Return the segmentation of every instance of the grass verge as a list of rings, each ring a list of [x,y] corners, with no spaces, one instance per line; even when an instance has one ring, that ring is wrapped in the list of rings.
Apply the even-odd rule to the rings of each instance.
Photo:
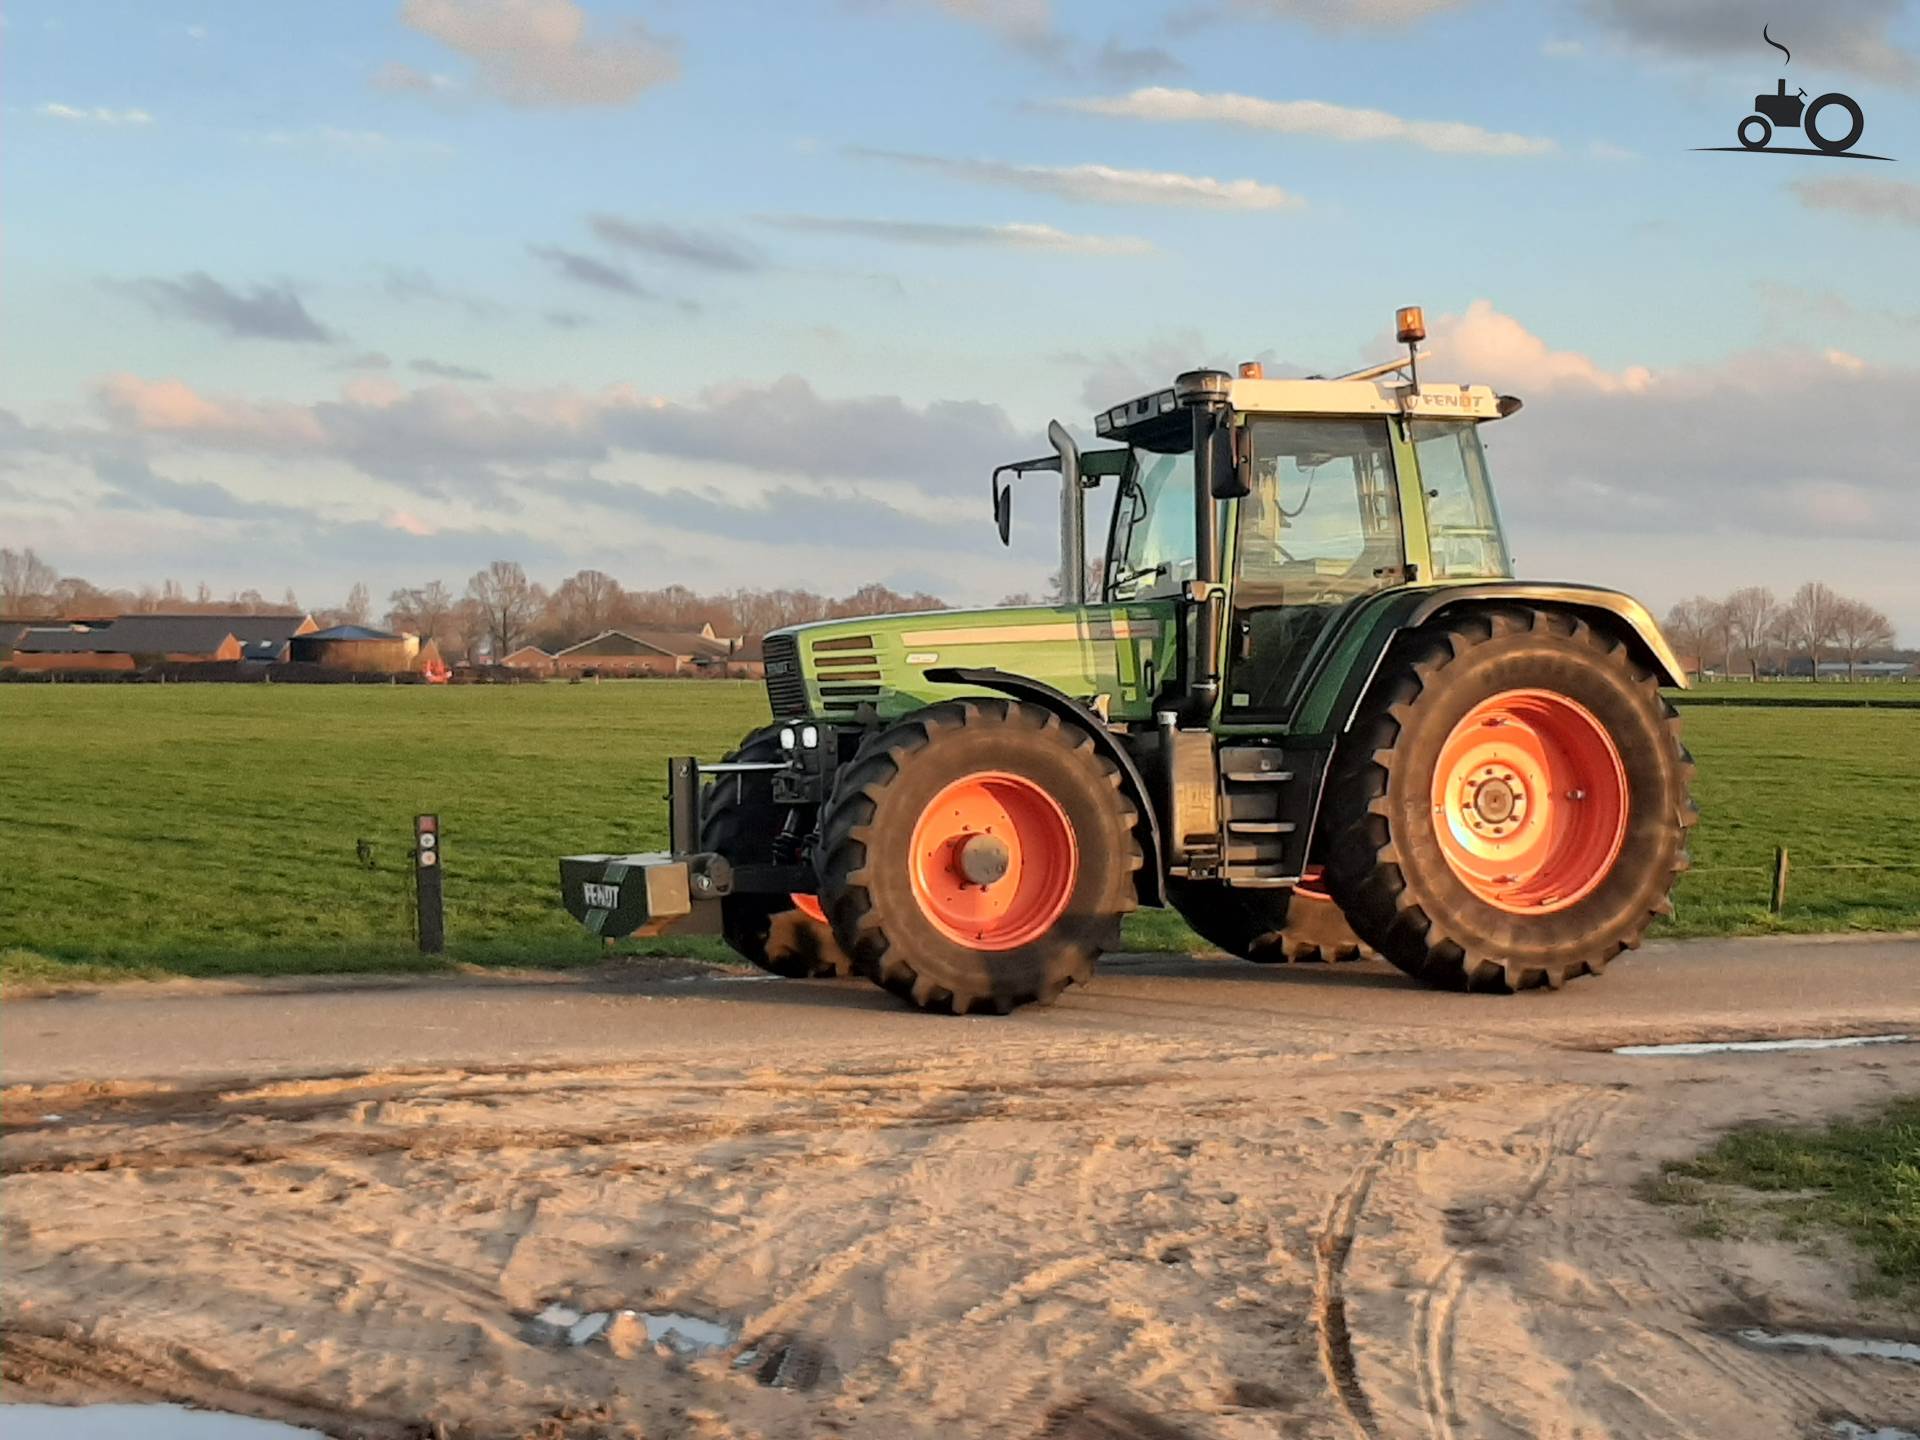
[[[1869,1114],[1816,1129],[1752,1126],[1735,1129],[1695,1160],[1669,1163],[1643,1191],[1646,1199],[1691,1209],[1690,1232],[1710,1238],[1767,1231],[1803,1243],[1834,1232],[1847,1236],[1872,1262],[1873,1274],[1861,1287],[1863,1294],[1884,1297],[1920,1292],[1920,1096],[1909,1096]]]

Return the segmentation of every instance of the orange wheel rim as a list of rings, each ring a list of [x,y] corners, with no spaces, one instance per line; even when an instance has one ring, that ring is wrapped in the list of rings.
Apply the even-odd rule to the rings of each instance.
[[[811,919],[824,925],[828,923],[821,902],[816,894],[791,893],[790,898],[794,909]]]
[[[1300,878],[1293,887],[1293,896],[1313,901],[1330,901],[1331,897],[1325,886],[1323,867],[1315,864],[1305,868]]]
[[[1006,950],[1028,943],[1046,932],[1067,908],[1077,878],[1078,858],[1075,835],[1060,804],[1034,781],[1004,772],[981,772],[950,783],[925,806],[913,829],[909,861],[912,890],[925,917],[945,936],[973,949]]]
[[[1567,908],[1591,893],[1611,870],[1624,844],[1628,813],[1627,775],[1617,746],[1593,713],[1569,698],[1539,689],[1498,693],[1475,706],[1448,734],[1435,769],[1431,797],[1436,834],[1447,865],[1476,897],[1510,914],[1541,914]]]

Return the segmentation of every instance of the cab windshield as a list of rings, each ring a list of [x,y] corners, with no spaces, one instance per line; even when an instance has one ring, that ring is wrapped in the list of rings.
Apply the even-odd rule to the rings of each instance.
[[[1110,601],[1130,600],[1144,595],[1169,593],[1194,576],[1196,542],[1192,452],[1162,453],[1134,447],[1117,491],[1108,551],[1105,598]]]

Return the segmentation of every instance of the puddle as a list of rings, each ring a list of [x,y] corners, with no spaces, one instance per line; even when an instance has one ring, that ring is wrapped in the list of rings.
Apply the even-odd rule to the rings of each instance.
[[[1920,1434],[1908,1429],[1897,1427],[1870,1427],[1851,1420],[1841,1419],[1830,1423],[1828,1433],[1837,1440],[1920,1440]]]
[[[1762,1348],[1798,1351],[1817,1351],[1854,1358],[1890,1360],[1920,1365],[1920,1343],[1882,1339],[1825,1335],[1811,1332],[1776,1332],[1755,1328],[1736,1331],[1734,1337],[1743,1343]]]
[[[1718,1042],[1688,1042],[1614,1047],[1611,1053],[1630,1056],[1697,1055],[1729,1053],[1818,1050],[1913,1042],[1914,1037],[1910,1033],[1884,1035]]]
[[[0,1404],[0,1430],[19,1440],[326,1440],[321,1432],[266,1420],[164,1404],[105,1404],[78,1406],[31,1404]]]
[[[603,1338],[613,1349],[626,1350],[643,1335],[647,1346],[664,1345],[682,1356],[697,1356],[728,1348],[739,1338],[735,1326],[679,1312],[644,1312],[629,1310],[582,1312],[576,1308],[556,1303],[546,1307],[528,1322],[529,1338],[538,1343],[579,1347]]]

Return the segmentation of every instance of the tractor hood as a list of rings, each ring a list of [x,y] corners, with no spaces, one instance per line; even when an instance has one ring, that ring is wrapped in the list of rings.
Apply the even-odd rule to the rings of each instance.
[[[1173,665],[1176,648],[1174,609],[1170,600],[1096,606],[1045,606],[942,611],[850,618],[793,627],[768,634],[764,648],[769,699],[775,716],[852,720],[867,706],[886,721],[930,703],[977,691],[927,680],[926,671],[951,668],[995,668],[1039,680],[1081,700],[1102,701],[1115,719],[1149,717],[1153,696]]]

